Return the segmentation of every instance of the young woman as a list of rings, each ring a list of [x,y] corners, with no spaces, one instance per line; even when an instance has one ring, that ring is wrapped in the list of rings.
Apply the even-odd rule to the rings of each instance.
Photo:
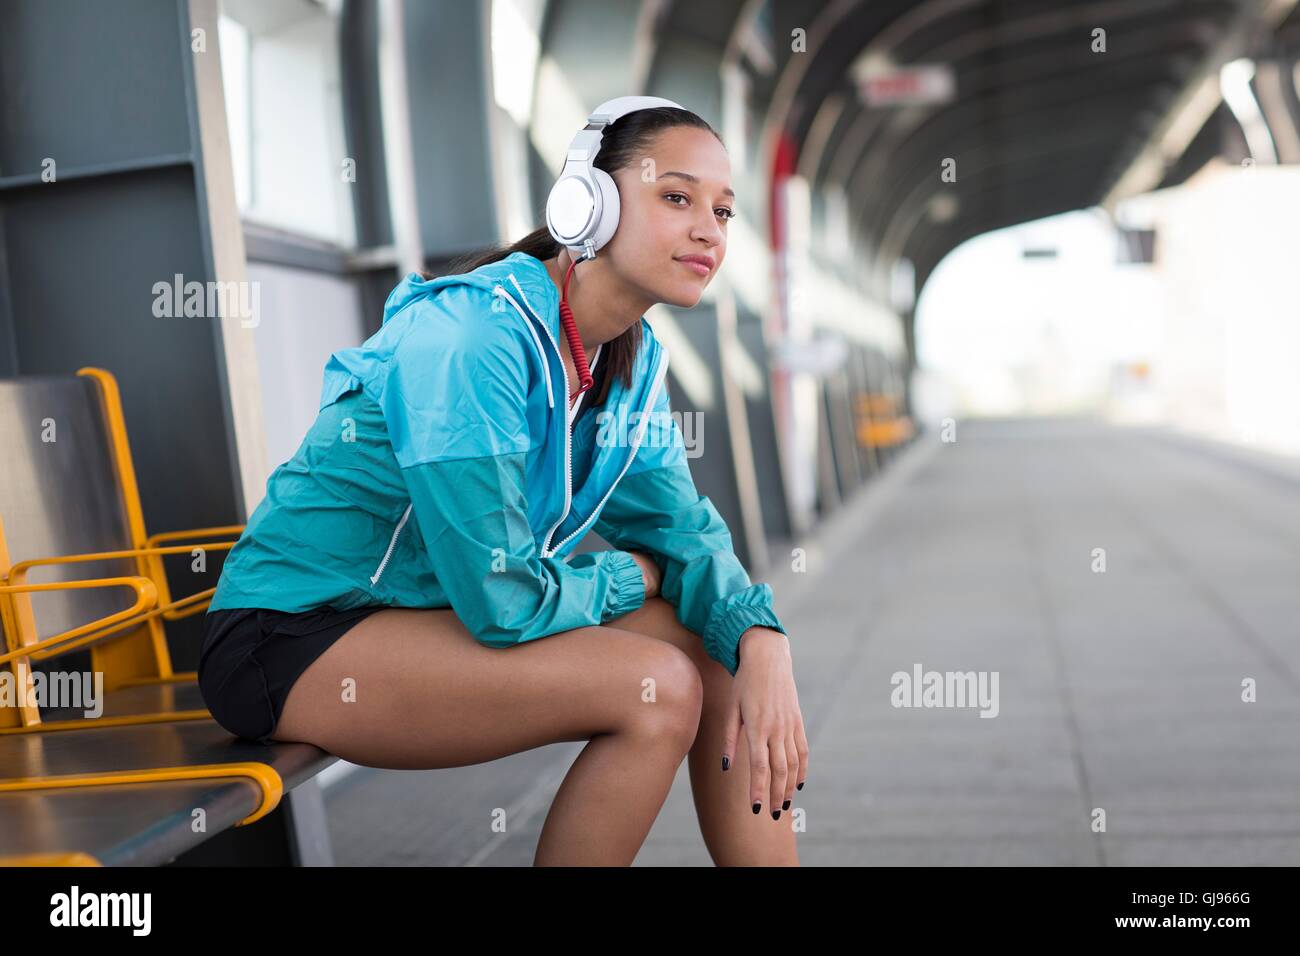
[[[785,630],[772,610],[770,586],[750,583],[715,506],[695,490],[666,387],[668,354],[642,315],[654,303],[693,307],[723,262],[733,204],[728,155],[713,128],[689,110],[660,106],[628,113],[605,128],[594,166],[613,176],[621,208],[613,238],[580,267],[545,227],[445,278],[409,275],[391,292],[381,329],[361,346],[334,352],[326,367],[319,416],[292,459],[277,468],[243,535],[229,555],[208,613],[198,681],[214,718],[235,735],[261,741],[305,741],[357,764],[399,770],[472,765],[558,741],[590,740],[570,769],[545,820],[535,864],[631,864],[686,757],[705,845],[718,865],[798,865],[794,832],[780,817],[805,779],[809,754]],[[616,549],[567,556],[590,529]],[[562,297],[576,325],[578,348],[571,350],[561,322]],[[592,387],[580,389],[589,354]]]

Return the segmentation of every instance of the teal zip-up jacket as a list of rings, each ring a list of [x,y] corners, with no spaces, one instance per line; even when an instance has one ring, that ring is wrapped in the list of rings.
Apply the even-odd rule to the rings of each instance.
[[[567,398],[573,391],[560,351],[559,295],[542,262],[522,252],[466,273],[425,280],[412,272],[389,294],[380,330],[360,346],[336,351],[326,364],[318,417],[292,459],[274,469],[263,498],[227,558],[209,611],[248,606],[298,612],[326,605],[342,610],[363,606],[452,608],[478,642],[502,648],[581,626],[603,624],[643,605],[643,575],[628,550],[645,551],[662,569],[661,596],[674,606],[681,623],[702,637],[707,654],[735,675],[740,636],[754,624],[786,632],[773,610],[771,586],[752,583],[733,551],[731,534],[712,503],[695,488],[667,390],[668,354],[644,318],[631,389],[612,376],[605,404],[572,427]],[[616,549],[568,556],[588,530],[594,530]],[[586,475],[572,475],[573,460],[591,461]]]

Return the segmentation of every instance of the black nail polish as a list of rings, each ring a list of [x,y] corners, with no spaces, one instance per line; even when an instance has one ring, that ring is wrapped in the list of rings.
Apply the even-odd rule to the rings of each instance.
[[[782,811],[778,810],[772,812],[772,816],[774,820],[778,820]]]
[[[722,770],[726,772],[729,768],[730,762],[728,756],[724,754],[722,757]]]
[[[787,799],[783,802],[782,810],[788,810],[791,805],[791,801]]]
[[[797,788],[798,790],[802,790],[804,786],[804,782],[801,782],[797,784]]]
[[[760,810],[761,805],[760,801],[753,804],[753,813],[758,814]]]

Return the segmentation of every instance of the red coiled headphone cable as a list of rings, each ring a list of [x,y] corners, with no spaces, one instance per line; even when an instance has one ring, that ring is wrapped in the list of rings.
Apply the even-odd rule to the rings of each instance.
[[[579,260],[573,260],[567,272],[562,289],[562,295],[559,309],[564,333],[568,342],[580,383],[578,389],[569,396],[569,402],[593,386],[593,378],[589,369],[587,357],[578,332],[572,310],[567,301],[569,281]]]

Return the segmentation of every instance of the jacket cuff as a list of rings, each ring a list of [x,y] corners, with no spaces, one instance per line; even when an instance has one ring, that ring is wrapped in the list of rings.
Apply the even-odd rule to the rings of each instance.
[[[610,581],[601,618],[602,623],[640,608],[645,602],[645,582],[642,570],[630,553],[618,550],[607,552],[605,560],[605,568]]]
[[[703,636],[704,647],[709,657],[723,665],[734,678],[739,665],[738,647],[741,636],[751,626],[764,626],[787,634],[772,608],[772,591],[770,585],[760,582],[714,603]]]

